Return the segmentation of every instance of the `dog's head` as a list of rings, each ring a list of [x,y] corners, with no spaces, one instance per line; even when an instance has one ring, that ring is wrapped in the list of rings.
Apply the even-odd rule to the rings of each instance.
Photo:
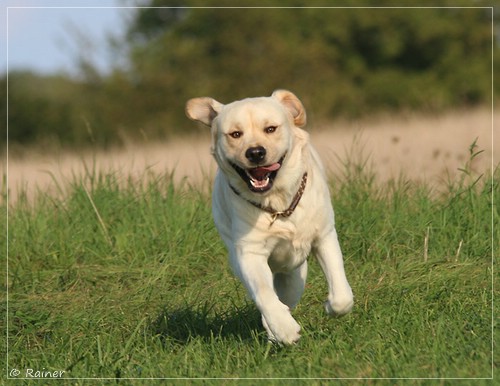
[[[192,99],[187,102],[186,113],[188,117],[212,127],[212,151],[220,168],[236,186],[241,185],[241,180],[245,183],[249,190],[255,193],[263,193],[270,190],[292,148],[294,139],[300,127],[305,126],[306,118],[304,107],[298,98],[291,92],[284,90],[277,90],[269,97],[249,98],[224,105],[211,98],[205,97]]]

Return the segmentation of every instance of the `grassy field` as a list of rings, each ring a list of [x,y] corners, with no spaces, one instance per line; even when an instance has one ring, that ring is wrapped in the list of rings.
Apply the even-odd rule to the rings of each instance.
[[[499,358],[492,358],[492,245],[500,240],[498,226],[492,234],[492,222],[499,223],[499,206],[492,207],[492,190],[500,198],[499,174],[475,176],[466,163],[461,176],[439,192],[404,179],[380,184],[364,162],[345,163],[345,170],[332,180],[332,192],[340,241],[345,257],[346,271],[355,295],[355,308],[350,315],[335,320],[326,316],[322,304],[327,294],[325,279],[313,257],[306,292],[294,315],[303,328],[301,341],[293,347],[282,348],[268,343],[257,311],[228,267],[225,249],[212,223],[209,196],[198,189],[173,184],[171,175],[144,174],[140,184],[112,171],[101,175],[90,168],[86,176],[69,182],[73,185],[61,199],[40,193],[34,202],[19,198],[8,212],[8,353],[5,371],[10,378],[29,378],[38,371],[62,371],[63,378],[80,378],[72,384],[97,384],[95,378],[124,379],[123,384],[142,384],[140,378],[490,378]],[[230,384],[230,380],[205,381],[209,384]],[[283,380],[268,380],[281,385]],[[473,382],[488,384],[488,379]]]

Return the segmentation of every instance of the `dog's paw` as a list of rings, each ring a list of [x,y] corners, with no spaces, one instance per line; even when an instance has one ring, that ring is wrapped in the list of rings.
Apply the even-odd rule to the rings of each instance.
[[[262,320],[263,324],[268,334],[268,337],[271,342],[278,343],[286,345],[290,345],[296,343],[300,338],[300,333],[301,327],[290,314],[291,313],[287,312],[279,315],[274,315],[266,319],[263,315]]]
[[[352,292],[349,292],[343,295],[338,295],[334,297],[330,295],[324,305],[327,313],[332,316],[342,316],[348,313],[352,310],[354,302]]]

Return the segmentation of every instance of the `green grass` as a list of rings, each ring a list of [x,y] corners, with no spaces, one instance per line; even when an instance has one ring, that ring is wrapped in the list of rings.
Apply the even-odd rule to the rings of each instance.
[[[402,180],[382,185],[376,184],[375,175],[359,164],[346,164],[345,172],[334,180],[332,188],[338,231],[345,258],[346,270],[355,295],[355,308],[350,315],[335,320],[326,316],[322,304],[328,292],[320,267],[312,257],[307,289],[294,315],[304,329],[299,344],[284,348],[268,344],[257,310],[229,269],[226,252],[212,223],[209,195],[188,186],[175,187],[169,175],[159,176],[144,175],[141,181],[126,181],[116,173],[99,174],[91,171],[85,178],[74,180],[67,196],[55,199],[40,193],[33,204],[21,199],[9,209],[8,248],[8,361],[3,368],[21,370],[20,379],[27,369],[65,370],[65,378],[82,378],[78,384],[98,384],[92,378],[150,378],[489,378],[492,374],[492,236],[498,244],[499,231],[490,227],[500,219],[498,205],[492,209],[491,192],[500,197],[499,172],[493,180],[487,175],[477,180],[466,166],[459,181],[450,182],[443,192]],[[131,379],[123,384],[141,384]],[[231,381],[205,381],[218,384]]]

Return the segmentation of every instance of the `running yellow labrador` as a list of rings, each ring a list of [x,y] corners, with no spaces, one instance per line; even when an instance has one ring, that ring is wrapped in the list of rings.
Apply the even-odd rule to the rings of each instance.
[[[306,124],[306,113],[300,100],[291,92],[277,89],[270,97],[249,98],[224,105],[209,97],[195,98],[188,101],[186,107],[187,116],[212,127],[212,152],[219,167],[214,186],[212,208],[215,224],[228,249],[231,266],[243,283],[262,314],[262,321],[270,340],[285,344],[292,344],[300,338],[300,327],[290,313],[297,304],[304,290],[307,272],[307,258],[312,249],[319,261],[328,282],[329,294],[324,308],[331,315],[344,315],[353,307],[353,294],[345,274],[342,255],[334,225],[334,214],[326,178],[321,161],[309,141],[309,134],[300,128]]]

